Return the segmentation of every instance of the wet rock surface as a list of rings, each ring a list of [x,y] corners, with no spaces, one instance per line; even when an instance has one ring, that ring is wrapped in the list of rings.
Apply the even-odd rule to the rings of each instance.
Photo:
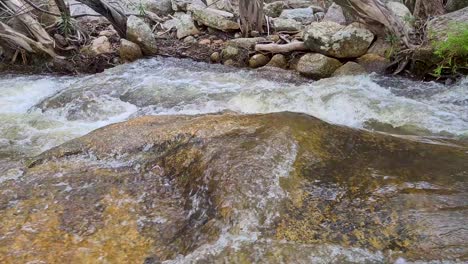
[[[466,237],[468,148],[453,141],[442,144],[426,143],[332,125],[303,114],[277,113],[259,115],[147,116],[108,126],[54,148],[27,162],[20,178],[0,183],[0,260],[5,264],[19,259],[29,262],[45,262],[54,260],[86,262],[95,261],[137,263],[170,260],[181,263],[201,263],[222,261],[278,263],[282,260],[302,262],[318,256],[353,263],[374,263],[391,262],[400,257],[410,260],[465,260],[467,252],[464,243]]]

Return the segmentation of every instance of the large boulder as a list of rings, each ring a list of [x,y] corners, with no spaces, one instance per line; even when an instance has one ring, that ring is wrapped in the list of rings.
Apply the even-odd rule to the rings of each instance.
[[[330,77],[335,71],[337,69],[342,65],[337,59],[331,58],[318,53],[308,53],[301,57],[296,65],[296,69],[300,74],[314,79],[318,79]]]
[[[206,26],[226,32],[239,30],[240,28],[238,23],[234,21],[234,17],[233,14],[228,12],[211,8],[194,8],[190,11],[192,12],[193,19],[202,24]]]
[[[325,55],[340,58],[355,58],[363,55],[366,53],[374,38],[373,34],[361,24],[357,23],[354,23],[347,26],[343,26],[334,22],[314,22],[304,30],[304,40],[305,46],[312,51],[321,53]]]
[[[127,22],[127,39],[139,45],[145,55],[151,55],[156,54],[158,50],[156,41],[151,29],[149,25],[145,23],[143,19],[132,15],[128,17]]]
[[[142,57],[143,55],[140,46],[135,43],[132,42],[125,39],[121,39],[120,42],[119,54],[121,59],[124,61],[132,62]]]
[[[468,0],[447,0],[446,7],[447,12],[453,12],[459,10],[463,8],[468,7]]]
[[[52,149],[30,160],[17,177],[0,182],[0,255],[3,263],[51,263],[60,262],[83,263],[250,263],[260,259],[267,263],[311,263],[311,259],[320,263],[395,263],[395,258],[416,259],[422,263],[436,263],[442,256],[446,261],[459,262],[466,257],[468,250],[466,246],[466,188],[468,149],[452,142],[441,144],[427,143],[329,124],[307,115],[294,113],[275,113],[255,115],[145,116],[102,128]],[[320,100],[339,100],[339,97],[329,96]]]
[[[435,18],[430,21],[427,26],[427,30],[430,41],[444,41],[447,37],[448,34],[452,31],[454,26],[458,25],[462,25],[466,26],[468,19],[468,7],[463,8],[457,11],[446,14]]]

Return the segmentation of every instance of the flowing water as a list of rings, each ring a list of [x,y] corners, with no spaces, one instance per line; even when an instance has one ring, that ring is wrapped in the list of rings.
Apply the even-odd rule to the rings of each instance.
[[[278,70],[244,70],[178,59],[155,58],[119,66],[96,75],[73,77],[3,75],[0,79],[0,183],[16,179],[22,175],[21,162],[62,143],[109,124],[144,115],[166,115],[187,114],[191,115],[217,112],[264,113],[288,111],[305,113],[334,124],[395,134],[423,136],[426,141],[432,138],[448,138],[453,141],[465,141],[468,136],[468,78],[452,85],[426,83],[393,77],[370,75],[332,78],[315,81],[306,80],[292,73]],[[324,247],[313,256],[325,262],[326,257],[342,254],[353,256],[355,262],[373,259],[378,262],[382,257],[378,254],[372,254],[362,249],[328,248]],[[230,240],[255,240],[254,234],[248,235],[239,236],[218,241],[216,245],[204,250],[202,246],[180,262],[188,261],[217,247],[221,247]],[[266,254],[272,244],[263,245],[259,242],[257,250]],[[315,251],[306,245],[301,245],[304,251]]]

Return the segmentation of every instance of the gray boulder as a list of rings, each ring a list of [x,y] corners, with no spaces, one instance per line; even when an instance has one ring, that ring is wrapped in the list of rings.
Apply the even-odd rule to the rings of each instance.
[[[194,8],[191,10],[193,19],[202,24],[206,26],[226,32],[239,30],[240,28],[238,23],[234,21],[234,15],[231,13],[211,8]]]
[[[297,21],[306,24],[304,23],[309,23],[313,21],[314,19],[314,14],[312,9],[308,7],[306,8],[286,9],[282,11],[281,15],[278,17],[285,19],[293,19]]]
[[[286,7],[286,3],[283,1],[274,1],[276,2],[269,3],[264,5],[264,14],[267,16],[274,18],[279,17],[283,11]]]
[[[178,12],[184,12],[188,11],[192,8],[204,8],[207,6],[200,0],[171,0],[171,3],[173,11]]]
[[[453,12],[459,10],[463,8],[468,7],[468,0],[448,0],[445,7],[446,7],[447,12]]]
[[[468,19],[468,7],[464,8],[435,18],[430,21],[427,26],[427,30],[430,41],[442,41],[446,40],[448,34],[452,29],[454,25],[463,23],[467,23]]]
[[[403,3],[392,1],[390,1],[386,3],[387,8],[397,17],[402,21],[405,26],[407,31],[410,32],[414,31],[414,26],[415,19],[410,10]]]
[[[275,18],[274,18],[270,21],[272,22],[272,26],[275,31],[301,31],[304,27],[301,22],[299,22],[293,19]]]
[[[336,59],[328,57],[318,53],[308,53],[301,57],[298,62],[296,66],[296,70],[302,75],[312,78],[317,79],[330,77],[342,64]]]
[[[127,22],[127,39],[139,45],[145,55],[151,55],[156,54],[158,50],[155,38],[149,25],[145,23],[143,19],[137,17],[132,15],[128,17]]]
[[[334,22],[339,24],[342,25],[346,25],[347,23],[346,19],[344,15],[342,7],[334,3],[329,7],[329,8],[325,14],[325,15],[322,21],[326,22],[326,21],[330,22]]]
[[[361,24],[355,23],[345,26],[339,24],[334,22],[313,22],[310,26],[306,28],[304,35],[304,42],[306,47],[312,51],[324,54],[325,55],[340,58],[355,58],[363,55],[366,53],[374,38],[373,34]]]
[[[174,18],[166,21],[162,25],[165,30],[176,29],[177,31],[177,39],[181,39],[188,36],[195,35],[199,34],[200,33],[196,26],[195,25],[191,15],[180,12],[177,12],[174,16]]]

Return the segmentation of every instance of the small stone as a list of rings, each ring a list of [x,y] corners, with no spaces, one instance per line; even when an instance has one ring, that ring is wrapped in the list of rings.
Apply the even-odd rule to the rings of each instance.
[[[229,46],[222,50],[221,55],[221,56],[224,61],[226,60],[233,59],[237,56],[240,54],[238,53],[240,53],[238,48],[230,46]]]
[[[125,39],[121,39],[120,42],[119,54],[121,59],[124,61],[130,61],[128,62],[134,61],[142,57],[143,57],[143,55],[140,46],[132,42]]]
[[[249,60],[249,67],[254,68],[258,68],[264,66],[268,63],[270,59],[265,55],[261,54],[254,54]]]
[[[224,41],[220,39],[216,40],[215,41],[214,39],[213,44],[218,45],[220,45],[224,43]]]
[[[355,62],[348,62],[342,66],[335,71],[332,76],[335,77],[340,76],[355,75],[359,75],[367,73],[366,69],[357,63]]]
[[[301,57],[298,62],[296,66],[296,70],[302,75],[316,79],[325,78],[330,77],[335,71],[337,69],[342,65],[337,59],[331,58],[318,53],[308,53]]]
[[[184,38],[184,43],[195,43],[196,41],[196,39],[192,36],[188,36]]]
[[[220,53],[218,52],[213,52],[210,57],[211,62],[216,63],[220,62],[221,58]]]
[[[250,36],[253,37],[257,37],[261,34],[257,31],[254,30],[250,32]]]
[[[234,38],[241,38],[242,36],[242,34],[238,32],[234,34]]]
[[[210,45],[211,44],[211,40],[209,39],[203,39],[198,42],[200,45]]]
[[[267,65],[268,66],[285,69],[287,68],[287,64],[288,64],[286,57],[282,54],[275,54],[271,59]]]
[[[224,65],[229,66],[235,66],[236,65],[234,61],[235,60],[229,59],[225,61],[224,64]]]
[[[261,37],[256,37],[258,38],[244,38],[232,39],[227,41],[227,45],[243,48],[249,50],[253,50],[256,44],[263,41],[266,41],[266,39]]]
[[[107,37],[106,36],[102,36],[92,40],[91,44],[88,48],[90,54],[97,55],[103,54],[110,53],[112,52],[112,48],[110,43]]]
[[[369,72],[384,73],[390,62],[389,60],[376,54],[365,54],[357,59],[357,62]]]

